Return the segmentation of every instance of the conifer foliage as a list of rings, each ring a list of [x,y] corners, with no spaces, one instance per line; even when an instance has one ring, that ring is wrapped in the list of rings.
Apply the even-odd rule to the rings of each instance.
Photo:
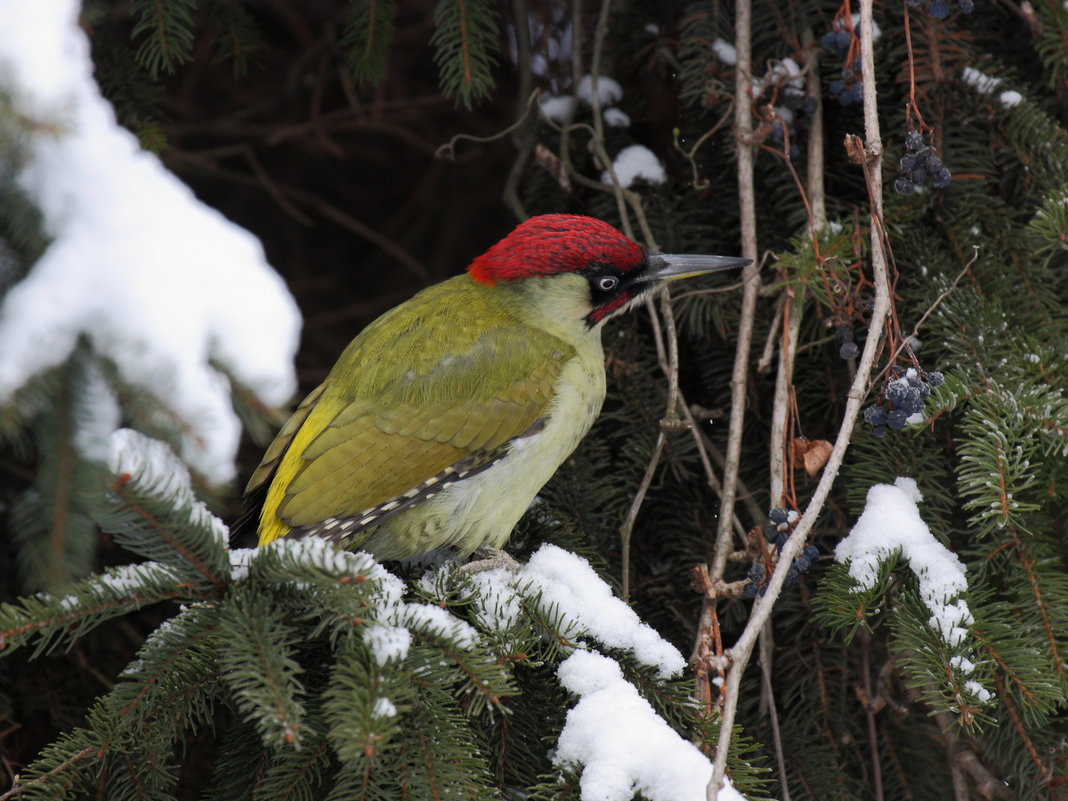
[[[89,329],[63,359],[0,397],[6,571],[0,574],[0,798],[375,798],[698,799],[721,770],[745,796],[799,799],[1068,799],[1068,552],[1065,529],[1068,476],[1068,12],[1061,3],[775,0],[665,4],[439,0],[431,7],[390,0],[264,5],[227,0],[87,1],[82,14],[102,90],[121,121],[207,197],[284,253],[300,240],[304,259],[277,260],[310,315],[367,263],[359,291],[382,282],[374,313],[397,301],[397,262],[422,285],[432,277],[417,251],[430,221],[506,206],[517,217],[558,210],[598,215],[652,249],[751,255],[760,269],[689,283],[605,332],[609,394],[601,420],[521,521],[509,547],[523,565],[517,573],[468,574],[450,565],[393,568],[313,540],[279,541],[261,549],[230,549],[219,488],[189,453],[187,423]],[[0,70],[0,326],[12,311],[4,304],[49,253],[52,217],[26,180],[42,137],[63,137],[63,118],[34,118]],[[211,358],[246,426],[263,438],[274,413],[220,351]],[[359,239],[360,260],[315,248],[328,223]],[[383,211],[409,161],[426,167],[389,212]],[[303,364],[325,369],[339,351],[316,339]],[[393,146],[381,187],[363,186],[383,161],[383,140]],[[322,183],[296,187],[308,153]],[[469,193],[460,205],[455,184],[483,166]],[[337,319],[319,314],[310,338]],[[262,216],[242,212],[253,192]]]

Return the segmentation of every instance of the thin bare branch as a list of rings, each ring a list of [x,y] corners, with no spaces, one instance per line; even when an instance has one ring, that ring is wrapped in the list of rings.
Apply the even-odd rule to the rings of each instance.
[[[736,9],[735,25],[736,39],[735,133],[737,144],[737,164],[742,254],[753,261],[743,270],[743,293],[734,364],[731,381],[731,408],[723,483],[723,492],[717,529],[715,548],[710,572],[714,584],[723,580],[728,554],[732,551],[731,526],[737,487],[746,396],[746,386],[756,305],[760,289],[756,225],[754,176],[753,172],[751,74],[751,9],[749,0],[739,0]]]
[[[883,226],[881,168],[882,146],[877,116],[874,63],[872,51],[872,0],[860,0],[860,31],[866,148],[857,141],[849,143],[863,154],[861,161],[869,197],[872,274],[875,291],[870,326],[854,379],[848,392],[842,422],[829,458],[809,503],[784,547],[764,595],[756,601],[749,620],[737,642],[727,653],[731,663],[728,669],[713,776],[708,789],[709,798],[714,799],[722,782],[738,702],[742,676],[760,631],[770,615],[793,559],[800,554],[829,494],[843,461],[861,404],[867,393],[868,383],[891,308],[888,273],[886,232]],[[742,0],[736,24],[739,42],[745,41],[748,50],[748,3]],[[742,64],[742,53],[739,49],[739,70]]]

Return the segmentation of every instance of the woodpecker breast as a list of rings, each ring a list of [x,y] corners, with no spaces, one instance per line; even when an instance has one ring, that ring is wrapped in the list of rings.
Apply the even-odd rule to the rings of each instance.
[[[565,365],[554,387],[554,397],[542,428],[536,433],[511,440],[505,454],[493,464],[468,478],[449,483],[421,503],[383,523],[361,546],[381,558],[398,558],[441,548],[452,548],[462,559],[479,547],[501,548],[538,492],[576,448],[598,416],[606,394],[605,372],[599,332],[590,332],[588,340]]]

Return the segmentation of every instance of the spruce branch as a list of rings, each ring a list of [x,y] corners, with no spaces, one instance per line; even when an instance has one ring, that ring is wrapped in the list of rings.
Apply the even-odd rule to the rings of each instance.
[[[113,434],[112,478],[91,511],[97,523],[127,549],[139,555],[168,565],[189,584],[191,590],[220,592],[229,581],[229,559],[227,551],[227,528],[194,496],[188,472],[183,464],[165,443],[126,429]]]
[[[8,801],[22,797],[39,786],[47,786],[55,782],[57,777],[61,777],[66,770],[75,766],[80,762],[96,757],[97,747],[87,746],[71,754],[45,772],[27,781],[21,781],[20,775],[15,775],[11,789],[0,795],[0,801]],[[67,786],[62,786],[64,790]]]
[[[494,83],[491,71],[494,66],[498,32],[493,5],[483,0],[438,0],[434,14],[435,30],[429,43],[435,50],[435,61],[438,65],[444,94],[469,108],[489,95]]]
[[[171,566],[155,563],[144,563],[114,568],[66,586],[62,594],[39,594],[23,598],[16,603],[0,603],[0,651],[8,653],[37,641],[31,658],[50,652],[64,643],[70,643],[107,620],[160,601],[191,598],[190,590]]]
[[[193,27],[196,10],[196,0],[132,0],[130,7],[131,14],[137,18],[132,34],[133,38],[144,37],[136,57],[155,79],[162,72],[172,74],[178,65],[187,61],[192,57],[194,37]]]
[[[376,84],[382,79],[386,68],[388,47],[393,34],[394,18],[396,12],[393,0],[354,0],[342,34],[341,44],[348,50],[349,66],[353,77],[357,83]]]
[[[283,611],[273,604],[270,599],[257,593],[234,592],[223,607],[219,622],[225,629],[227,637],[221,644],[218,660],[223,675],[232,692],[237,706],[246,718],[254,723],[267,747],[290,746],[299,749],[304,735],[302,696],[305,690],[298,676],[304,671],[294,656],[299,637],[297,630],[286,623]]]

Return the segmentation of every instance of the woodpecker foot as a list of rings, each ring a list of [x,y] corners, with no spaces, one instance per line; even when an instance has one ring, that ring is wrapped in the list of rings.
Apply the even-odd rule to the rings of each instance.
[[[463,573],[471,574],[488,571],[500,568],[505,568],[517,574],[522,566],[504,550],[487,547],[479,547],[474,553],[474,559],[458,568]]]

